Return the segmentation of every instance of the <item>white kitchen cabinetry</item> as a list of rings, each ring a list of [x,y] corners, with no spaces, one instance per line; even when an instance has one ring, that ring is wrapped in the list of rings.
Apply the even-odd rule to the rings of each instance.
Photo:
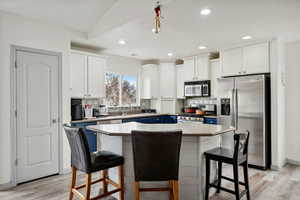
[[[221,77],[221,70],[220,63],[219,59],[214,59],[216,60],[211,60],[210,63],[211,72],[211,76],[210,81],[211,79],[211,97],[218,97],[218,83],[219,83],[218,81]]]
[[[243,60],[244,72],[247,74],[264,73],[269,72],[269,44],[267,43],[263,43],[261,44],[254,45],[248,46],[243,48]]]
[[[209,55],[207,54],[203,54],[205,55],[200,55],[196,57],[195,62],[196,60],[195,71],[195,79],[198,80],[206,80],[210,79],[210,75],[209,60]]]
[[[195,57],[184,60],[184,74],[183,72],[184,80],[187,81],[191,81],[195,79],[195,58],[193,58]]]
[[[176,65],[176,83],[177,83],[176,85],[177,91],[176,93],[177,99],[183,99],[184,97],[184,85],[185,79],[184,74],[185,70],[184,69],[184,65]]]
[[[71,52],[71,67],[70,71],[71,75],[71,97],[85,98],[89,97],[90,98],[99,98],[105,96],[104,81],[105,72],[106,64],[106,60],[103,58],[77,53]]]
[[[200,55],[186,59],[184,61],[184,79],[185,81],[202,80],[208,80],[210,77],[209,59],[209,55],[207,54],[202,54],[204,55]]]
[[[159,70],[160,74],[160,97],[163,98],[176,98],[176,94],[175,96],[176,91],[176,87],[175,76],[176,78],[175,69],[175,63],[161,63],[160,66]]]
[[[243,67],[243,49],[241,48],[234,48],[236,49],[232,49],[226,50],[221,53],[222,65],[222,76],[230,76],[239,75],[241,74],[243,70],[242,65]]]
[[[221,52],[222,72],[223,77],[227,76],[244,75],[251,74],[266,73],[270,72],[269,69],[269,43],[267,42],[265,43],[251,45],[239,48],[229,49],[225,50]]]
[[[70,69],[71,75],[70,79],[71,85],[71,96],[74,97],[84,97],[85,93],[86,95],[87,86],[86,82],[87,72],[87,56],[86,56],[82,54],[75,53],[71,53],[71,62],[70,60],[71,71]]]
[[[155,99],[159,97],[159,74],[158,65],[151,64],[147,64],[142,67],[141,82],[141,98],[144,99]]]
[[[88,58],[87,72],[88,70],[87,83],[87,94],[93,97],[104,97],[105,95],[105,88],[104,84],[105,80],[104,79],[106,67],[106,60],[102,58],[90,56]]]

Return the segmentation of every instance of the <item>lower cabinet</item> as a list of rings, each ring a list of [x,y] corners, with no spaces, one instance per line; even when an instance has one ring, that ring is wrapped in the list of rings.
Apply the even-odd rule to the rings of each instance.
[[[177,116],[167,115],[165,116],[148,117],[137,118],[123,119],[122,121],[123,123],[132,122],[136,122],[148,124],[154,124],[171,123],[177,123]]]
[[[218,122],[217,118],[211,117],[204,117],[204,119],[203,123],[206,124],[218,124]]]
[[[95,125],[97,125],[97,122],[83,122],[81,123],[72,123],[72,126],[83,128],[84,132],[88,142],[90,152],[96,152],[97,150],[97,136],[96,132],[92,131],[86,129],[86,126]]]

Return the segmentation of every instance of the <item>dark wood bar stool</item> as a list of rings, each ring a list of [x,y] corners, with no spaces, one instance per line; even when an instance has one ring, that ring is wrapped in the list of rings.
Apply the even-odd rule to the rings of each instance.
[[[234,133],[234,151],[224,148],[216,148],[208,151],[204,153],[206,160],[206,187],[205,200],[208,200],[209,196],[209,188],[212,187],[216,188],[218,194],[222,190],[230,193],[236,195],[236,200],[240,200],[246,193],[247,197],[247,200],[250,200],[250,195],[248,175],[248,148],[249,136],[250,134],[248,130],[246,133]],[[218,179],[214,183],[210,183],[210,166],[211,160],[218,162]],[[225,163],[233,165],[233,169],[234,179],[229,178],[222,175],[222,163]],[[221,187],[221,180],[224,179],[233,182],[235,190],[233,191],[229,189]],[[239,182],[238,167],[243,165],[244,177],[245,182]],[[240,194],[239,185],[245,186],[245,190],[243,190]]]
[[[124,200],[124,171],[123,173],[124,158],[123,157],[108,151],[99,151],[91,153],[89,150],[88,143],[84,133],[82,129],[68,126],[64,126],[65,131],[70,145],[71,151],[72,180],[70,190],[69,200],[73,199],[74,194],[84,200],[94,200],[106,197],[118,192],[120,192],[119,200]],[[90,197],[91,189],[92,184],[100,183],[98,182],[103,182],[103,193],[95,197]],[[108,175],[108,168],[118,167],[119,175],[119,184],[110,179]],[[86,173],[86,182],[82,185],[76,186],[77,170]],[[92,173],[102,171],[102,176],[99,180],[92,181]],[[111,191],[108,191],[108,183],[117,188]],[[78,190],[82,188],[86,189],[85,195],[81,194]]]
[[[135,200],[140,200],[140,192],[151,192],[164,191],[169,192],[170,200],[179,200],[179,183],[178,179],[179,173],[179,161],[181,144],[182,136],[182,131],[156,132],[132,131],[132,136],[133,156],[134,162],[135,182],[134,184]],[[140,181],[150,182],[155,181],[168,181],[168,187],[162,188],[140,188]]]

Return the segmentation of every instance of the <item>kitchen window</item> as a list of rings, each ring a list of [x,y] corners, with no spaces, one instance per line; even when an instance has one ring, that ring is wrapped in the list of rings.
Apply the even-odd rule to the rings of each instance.
[[[114,107],[117,106],[127,106],[136,105],[137,103],[137,77],[135,76],[124,75],[115,73],[107,72],[105,75],[106,100],[108,106]]]

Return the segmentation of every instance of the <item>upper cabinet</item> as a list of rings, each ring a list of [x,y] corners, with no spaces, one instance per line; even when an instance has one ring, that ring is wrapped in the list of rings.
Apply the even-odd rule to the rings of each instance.
[[[70,70],[71,76],[71,96],[74,97],[85,98],[87,97],[100,98],[105,96],[104,80],[106,65],[106,59],[95,56],[92,56],[79,53],[71,52],[71,65]]]
[[[257,44],[239,48],[229,49],[225,50],[221,52],[221,57],[222,75],[223,77],[228,76],[242,75],[262,73],[269,73],[269,43],[267,42],[265,43]]]
[[[204,54],[202,55],[196,56],[195,61],[196,61],[195,70],[195,79],[198,80],[206,80],[210,79],[210,75],[209,60],[209,56],[208,54]]]
[[[194,57],[188,58],[184,60],[184,79],[185,81],[202,80],[206,80],[210,79],[209,57],[209,55],[207,54],[202,54],[204,55],[199,55]]]
[[[87,56],[77,53],[71,53],[70,68],[70,72],[71,74],[70,79],[71,85],[71,96],[74,97],[84,97],[86,93],[87,87],[86,81],[87,75]]]
[[[260,73],[264,73],[269,72],[269,44],[267,43],[263,43],[261,44],[253,45],[243,48],[243,65],[245,73],[249,74]]]
[[[242,65],[243,67],[243,52],[242,48],[235,48],[237,49],[232,49],[226,50],[221,53],[222,65],[222,76],[232,76],[241,74],[243,70]]]
[[[88,59],[87,72],[88,70],[87,83],[87,94],[93,97],[104,97],[105,95],[105,85],[104,87],[105,77],[104,79],[106,68],[106,60],[102,58],[91,56],[89,56]]]
[[[141,81],[141,98],[144,99],[154,99],[159,97],[159,74],[158,65],[152,64],[149,64],[142,66]]]
[[[160,66],[159,70],[160,74],[160,97],[163,98],[176,98],[176,83],[175,76],[176,78],[175,69],[175,63],[161,63]]]
[[[193,57],[185,60],[184,61],[184,71],[183,75],[184,77],[184,81],[190,81],[195,79],[195,58]]]
[[[176,65],[176,83],[177,89],[176,94],[178,99],[180,99],[184,98],[184,84],[185,80],[184,73],[185,73],[184,66],[183,64],[179,65]]]

